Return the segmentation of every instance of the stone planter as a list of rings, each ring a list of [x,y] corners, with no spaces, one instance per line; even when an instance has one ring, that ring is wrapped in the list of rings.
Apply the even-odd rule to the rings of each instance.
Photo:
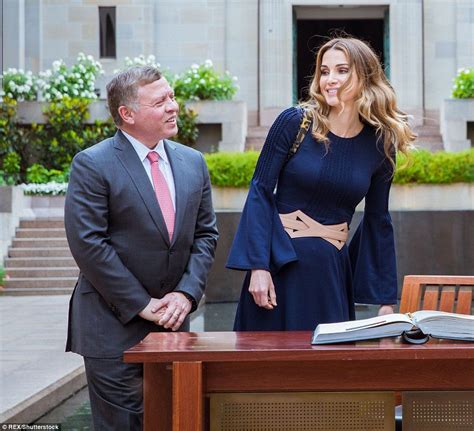
[[[187,107],[194,110],[198,114],[197,125],[221,125],[221,138],[217,143],[217,147],[213,150],[239,152],[244,151],[247,131],[247,106],[245,102],[241,101],[195,101],[186,103]]]
[[[52,218],[64,216],[64,212],[65,196],[63,195],[55,196],[51,195],[39,196],[34,195],[30,197],[31,201],[30,202],[31,209],[35,217],[52,217]]]
[[[241,101],[197,101],[187,103],[187,107],[191,108],[198,114],[197,123],[200,133],[196,147],[202,151],[231,151],[235,152],[244,151],[247,132],[247,107],[245,102]],[[17,120],[19,124],[44,124],[47,120],[43,113],[49,104],[49,102],[27,101],[18,103]],[[93,124],[96,120],[105,121],[110,117],[105,100],[94,100],[89,106],[90,115],[86,123]]]
[[[47,118],[43,113],[50,103],[48,102],[28,101],[18,102],[17,113],[17,120],[19,124],[29,124],[34,123],[39,124],[43,124],[47,122]],[[94,100],[89,106],[89,117],[86,121],[87,124],[92,124],[97,120],[102,121],[106,121],[110,116],[105,100]]]
[[[397,256],[398,279],[400,286],[405,274],[472,274],[472,263],[474,259],[474,251],[468,240],[474,227],[472,214],[474,209],[474,184],[461,183],[446,185],[394,185],[391,192],[390,209],[394,227]],[[226,269],[225,264],[240,218],[247,193],[247,188],[228,188],[212,187],[213,201],[216,210],[218,227],[220,235],[214,264],[209,275],[206,293],[206,303],[238,301],[244,273]],[[353,234],[361,219],[364,205],[362,201],[353,217],[350,233]]]
[[[0,257],[6,255],[9,246],[13,235],[21,217],[30,217],[33,215],[30,210],[30,196],[24,196],[22,188],[19,186],[0,186]],[[4,262],[0,259],[0,265]]]
[[[474,184],[466,183],[456,183],[452,184],[421,184],[393,185],[391,190],[389,207],[391,211],[441,211],[474,210]],[[247,194],[247,188],[233,188],[213,187],[212,191],[214,207],[218,210],[224,210],[241,211],[244,205]],[[357,208],[357,211],[363,211],[364,205],[362,201]]]
[[[471,137],[468,136],[468,122],[474,122],[474,98],[468,99],[445,99],[441,105],[440,116],[440,128],[443,139],[444,147],[446,151],[459,151],[466,150],[472,147]]]

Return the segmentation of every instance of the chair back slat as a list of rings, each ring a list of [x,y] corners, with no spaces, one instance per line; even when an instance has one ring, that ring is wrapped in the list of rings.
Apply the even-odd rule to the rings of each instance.
[[[455,300],[456,288],[453,286],[444,286],[446,287],[442,287],[439,308],[440,311],[448,312],[452,313],[454,310],[454,304]]]
[[[437,310],[438,308],[439,289],[438,286],[427,286],[425,290],[423,301],[423,305],[422,309],[425,310]]]
[[[400,313],[405,313],[417,310],[421,302],[421,285],[415,282],[411,282],[405,278],[401,294],[400,309]]]
[[[463,286],[459,288],[457,303],[456,312],[462,314],[468,314],[468,315],[472,314],[473,289],[470,287]]]
[[[423,309],[426,310],[437,310],[450,312],[454,311],[461,314],[472,314],[474,295],[474,276],[449,276],[427,275],[407,275],[404,279],[399,310],[402,313],[412,312]]]

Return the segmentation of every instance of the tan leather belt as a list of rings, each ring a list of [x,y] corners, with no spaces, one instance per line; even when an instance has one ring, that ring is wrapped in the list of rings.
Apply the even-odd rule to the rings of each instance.
[[[288,214],[280,214],[280,218],[285,229],[285,230],[291,238],[312,237],[320,237],[331,243],[340,250],[344,245],[348,238],[348,226],[346,222],[335,225],[324,225],[316,221],[302,212],[300,209],[296,211]]]

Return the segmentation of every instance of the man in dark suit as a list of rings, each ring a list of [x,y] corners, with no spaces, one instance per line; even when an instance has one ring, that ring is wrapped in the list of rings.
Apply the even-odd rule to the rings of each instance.
[[[209,176],[202,154],[197,151],[168,140],[177,133],[178,106],[172,89],[158,70],[152,67],[135,67],[118,74],[107,86],[109,108],[118,130],[114,137],[105,140],[77,154],[73,160],[65,208],[66,233],[71,251],[80,269],[78,281],[70,302],[67,350],[84,356],[95,431],[112,430],[141,430],[143,417],[142,384],[142,365],[122,363],[122,353],[153,331],[189,330],[188,314],[196,308],[203,294],[207,276],[213,260],[217,239],[216,219],[212,206]]]

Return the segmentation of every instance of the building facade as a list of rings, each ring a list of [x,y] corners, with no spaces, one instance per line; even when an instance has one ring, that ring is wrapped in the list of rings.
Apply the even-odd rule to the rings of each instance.
[[[12,66],[37,72],[49,68],[54,60],[61,58],[68,63],[72,63],[80,51],[101,60],[107,74],[122,66],[125,57],[154,54],[162,67],[177,72],[210,58],[219,71],[228,70],[239,78],[240,89],[237,97],[247,102],[250,125],[269,125],[280,111],[304,96],[318,45],[329,35],[344,31],[369,41],[380,56],[403,109],[414,115],[415,124],[421,124],[425,117],[436,117],[442,100],[451,96],[452,81],[459,67],[474,67],[474,0],[0,0],[2,29],[2,70]]]

